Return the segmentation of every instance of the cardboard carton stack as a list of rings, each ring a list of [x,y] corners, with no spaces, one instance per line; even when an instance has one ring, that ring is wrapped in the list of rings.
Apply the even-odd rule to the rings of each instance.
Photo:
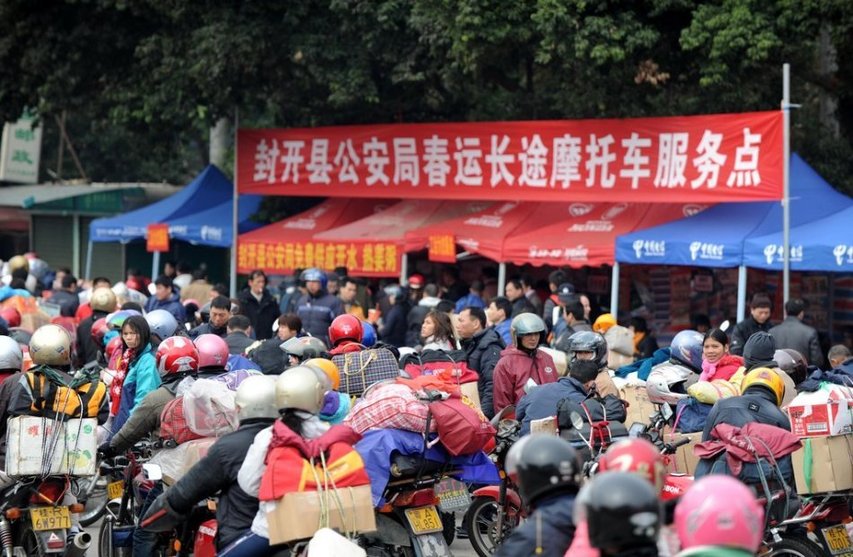
[[[20,416],[8,419],[5,471],[9,476],[23,476],[48,474],[59,475],[90,476],[95,474],[96,468],[97,438],[97,419],[70,419],[64,422],[38,417]],[[43,462],[46,456],[50,457],[50,464]]]

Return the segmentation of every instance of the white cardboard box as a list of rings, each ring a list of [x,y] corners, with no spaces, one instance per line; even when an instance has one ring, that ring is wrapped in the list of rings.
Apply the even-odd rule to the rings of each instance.
[[[787,409],[791,423],[791,429],[794,434],[800,437],[828,436],[841,435],[851,432],[853,422],[851,418],[850,403],[846,390],[842,389],[831,388],[831,389],[799,394],[792,400]]]
[[[63,423],[50,419],[38,417],[20,416],[8,419],[6,459],[6,473],[12,476],[43,475],[51,474],[58,475],[90,476],[95,474],[96,468],[97,438],[97,420],[93,418],[81,419],[70,419]],[[49,467],[43,466],[43,457],[52,454]]]

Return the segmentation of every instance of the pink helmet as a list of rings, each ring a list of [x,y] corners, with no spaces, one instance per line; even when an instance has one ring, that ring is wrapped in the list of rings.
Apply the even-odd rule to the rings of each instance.
[[[201,334],[193,341],[199,354],[198,368],[201,369],[208,367],[225,367],[228,361],[229,353],[228,347],[225,341],[220,337],[214,334]]]
[[[684,494],[675,509],[675,523],[682,550],[703,546],[720,546],[741,549],[751,554],[756,552],[762,540],[764,521],[764,511],[749,488],[733,477],[722,475],[710,475],[700,479]]]

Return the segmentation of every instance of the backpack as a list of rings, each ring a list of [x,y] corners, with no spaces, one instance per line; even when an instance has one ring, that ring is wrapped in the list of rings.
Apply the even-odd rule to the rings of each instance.
[[[676,408],[676,420],[674,425],[674,429],[682,433],[691,433],[703,431],[708,417],[714,404],[704,404],[692,397],[688,397],[679,401]]]
[[[180,396],[175,398],[167,403],[161,413],[160,420],[160,438],[166,440],[172,440],[177,444],[181,444],[192,440],[204,438],[197,434],[190,429],[185,417],[184,410],[184,397]]]
[[[340,386],[339,391],[354,396],[359,396],[371,385],[378,382],[398,377],[400,373],[399,365],[393,353],[385,348],[364,349],[358,352],[351,352],[334,355],[331,360],[338,366],[340,374]]]

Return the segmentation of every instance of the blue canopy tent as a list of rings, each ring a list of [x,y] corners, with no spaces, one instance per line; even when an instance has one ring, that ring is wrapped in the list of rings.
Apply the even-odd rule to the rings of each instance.
[[[169,197],[158,202],[128,213],[92,221],[90,227],[86,274],[90,274],[93,242],[118,242],[125,243],[146,239],[148,224],[169,223],[171,238],[199,245],[218,247],[230,247],[233,241],[232,220],[232,207],[233,183],[217,168],[210,164],[188,185]],[[261,196],[241,196],[239,206],[240,231],[252,230],[248,217],[257,210]],[[154,275],[159,264],[159,253],[154,252]]]
[[[775,233],[782,235],[782,206],[780,202],[753,202],[749,203],[722,203],[690,217],[622,236],[617,238],[614,271],[614,284],[618,285],[618,263],[677,265],[708,267],[739,267],[738,319],[742,319],[745,309],[745,291],[746,269],[744,255],[745,241],[749,238]],[[796,154],[792,154],[790,165],[791,227],[800,227],[827,217],[850,206],[853,201],[833,188]],[[612,310],[616,309],[617,300],[614,296]]]

